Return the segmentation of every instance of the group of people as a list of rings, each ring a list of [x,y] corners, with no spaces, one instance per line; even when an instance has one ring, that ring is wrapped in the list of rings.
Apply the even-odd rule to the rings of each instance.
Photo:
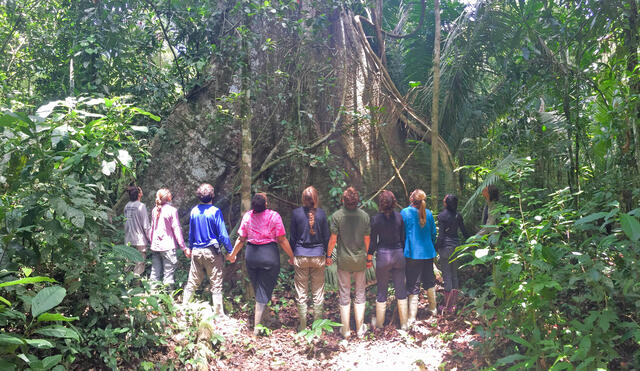
[[[299,319],[298,332],[307,327],[308,284],[311,284],[314,320],[324,318],[324,284],[326,267],[336,262],[339,291],[339,307],[342,326],[341,333],[347,339],[350,335],[351,279],[355,284],[354,310],[355,332],[361,338],[368,328],[364,320],[366,301],[366,269],[373,267],[373,255],[376,255],[377,297],[372,326],[380,328],[384,325],[389,281],[393,282],[401,329],[407,329],[416,319],[421,285],[426,290],[430,313],[455,312],[459,286],[457,261],[451,259],[459,242],[459,231],[465,238],[469,237],[457,208],[458,198],[450,194],[443,199],[444,210],[437,215],[439,233],[432,213],[426,206],[426,193],[418,188],[410,194],[410,204],[399,212],[395,210],[397,202],[393,192],[384,189],[378,196],[379,212],[372,217],[358,207],[360,201],[358,193],[352,186],[343,191],[341,208],[328,217],[320,206],[318,192],[312,185],[302,192],[302,206],[292,211],[288,240],[280,213],[268,208],[268,199],[265,193],[256,193],[251,200],[251,209],[243,215],[235,245],[231,245],[221,211],[213,205],[214,189],[210,184],[201,184],[195,193],[200,201],[190,212],[188,247],[183,238],[176,209],[171,204],[172,194],[166,189],[158,190],[150,222],[145,205],[141,203],[142,189],[134,186],[127,188],[130,200],[125,207],[125,242],[137,248],[144,258],[149,245],[152,256],[151,280],[173,285],[176,266],[176,246],[182,249],[191,262],[188,280],[183,295],[183,304],[190,301],[195,290],[206,276],[210,278],[213,309],[216,315],[224,315],[222,285],[223,253],[229,262],[234,263],[241,249],[246,245],[245,262],[250,281],[255,293],[254,330],[256,334],[277,282],[280,270],[280,247],[289,257],[288,261],[294,268],[294,283]],[[437,254],[444,281],[444,303],[438,308],[436,304],[434,261]],[[134,274],[141,275],[145,268],[144,261],[135,265]]]

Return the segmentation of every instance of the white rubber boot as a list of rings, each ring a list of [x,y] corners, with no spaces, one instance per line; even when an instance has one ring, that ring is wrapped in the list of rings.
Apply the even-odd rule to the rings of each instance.
[[[357,336],[362,339],[367,330],[367,326],[364,322],[365,309],[366,307],[366,302],[364,303],[354,303],[354,313],[356,329]]]
[[[189,287],[186,287],[183,292],[183,295],[182,304],[185,305],[190,301],[193,295],[193,289]]]
[[[427,289],[427,295],[429,303],[429,310],[433,316],[437,316],[437,312],[436,293],[434,287]]]
[[[386,302],[377,302],[376,300],[376,314],[372,319],[372,327],[378,328],[382,328],[384,325],[385,316],[386,308]]]
[[[407,324],[408,320],[408,301],[405,297],[405,299],[401,299],[397,300],[397,304],[399,317],[400,325],[401,330],[407,330],[408,328]]]
[[[306,329],[307,323],[307,306],[306,304],[302,305],[298,304],[297,308],[298,308],[299,323],[297,329],[298,333],[299,332],[303,330]]]
[[[350,303],[346,305],[340,305],[340,314],[342,325],[342,327],[340,331],[342,335],[345,339],[349,338],[350,334]]]
[[[223,298],[222,293],[218,294],[212,294],[212,298],[213,310],[215,316],[218,317],[226,317],[225,312],[224,314]]]
[[[407,325],[410,326],[416,321],[417,312],[418,308],[418,295],[409,295],[408,298],[408,318]]]
[[[263,304],[256,302],[255,306],[254,319],[254,328],[253,332],[254,336],[259,334],[259,330],[257,326],[259,325],[262,319],[262,317],[266,307],[266,304]]]

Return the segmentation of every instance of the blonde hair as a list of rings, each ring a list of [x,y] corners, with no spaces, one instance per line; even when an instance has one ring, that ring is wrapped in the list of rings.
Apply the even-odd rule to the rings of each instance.
[[[420,189],[416,189],[411,193],[410,197],[410,201],[413,206],[418,209],[419,213],[419,217],[421,228],[426,224],[426,193]]]
[[[308,213],[310,233],[311,235],[315,235],[316,233],[314,229],[315,219],[315,214],[319,203],[318,196],[318,192],[313,186],[309,186],[303,191],[302,196],[302,200],[303,206],[309,208],[309,213]]]
[[[155,207],[156,213],[156,222],[157,222],[163,205],[171,201],[172,197],[171,193],[168,189],[164,188],[160,188],[156,193],[155,205],[157,206]]]

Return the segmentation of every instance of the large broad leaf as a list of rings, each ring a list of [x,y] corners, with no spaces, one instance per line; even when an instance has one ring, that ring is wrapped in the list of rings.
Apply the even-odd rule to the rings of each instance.
[[[42,314],[38,316],[37,321],[40,322],[64,321],[67,322],[73,321],[79,319],[79,317],[67,317],[61,314],[55,313],[42,313]]]
[[[592,222],[596,220],[605,218],[608,214],[607,212],[596,212],[598,213],[591,214],[586,216],[579,219],[574,223],[576,226],[579,225]]]
[[[27,339],[25,340],[27,344],[38,349],[49,349],[54,347],[53,343],[47,340],[43,339]]]
[[[11,335],[3,333],[0,333],[0,344],[18,345],[22,345],[26,342],[21,338]]]
[[[79,342],[79,337],[78,333],[74,330],[60,325],[54,325],[52,326],[44,327],[36,330],[35,333],[42,335],[60,338],[64,338],[73,339]]]
[[[628,237],[631,241],[636,242],[640,239],[640,222],[634,217],[628,214],[620,214],[620,220],[621,226],[624,232]]]
[[[37,277],[29,277],[18,280],[11,281],[0,283],[0,287],[2,287],[21,284],[27,284],[41,282],[57,282],[53,279],[48,277],[39,276],[35,276]]]
[[[126,245],[115,245],[113,248],[114,253],[118,256],[129,260],[133,262],[142,262],[143,260],[142,256],[138,250]]]
[[[15,364],[11,363],[10,362],[3,359],[0,359],[0,369],[7,371],[12,371],[17,369],[17,367]]]
[[[43,359],[44,360],[39,360],[31,363],[30,366],[31,370],[46,371],[59,364],[62,359],[62,355],[58,355],[50,356]]]
[[[37,317],[39,315],[60,304],[66,295],[66,291],[63,287],[57,286],[53,286],[42,289],[32,300],[31,310],[33,317]]]

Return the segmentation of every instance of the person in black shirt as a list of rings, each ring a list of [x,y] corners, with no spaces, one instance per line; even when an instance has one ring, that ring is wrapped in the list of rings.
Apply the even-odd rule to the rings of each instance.
[[[405,269],[404,244],[405,237],[403,220],[401,214],[393,209],[396,203],[395,195],[391,191],[385,190],[379,195],[378,204],[380,212],[373,216],[371,220],[371,240],[368,252],[368,261],[377,251],[376,260],[377,293],[376,308],[376,316],[372,318],[372,327],[382,328],[384,324],[389,279],[393,281],[398,306],[401,329],[407,330],[408,308]]]
[[[326,213],[319,207],[318,191],[311,185],[302,192],[302,206],[293,210],[291,219],[290,242],[294,255],[294,283],[299,316],[298,332],[306,329],[307,301],[308,285],[310,280],[314,306],[313,315],[314,320],[321,319],[323,315],[325,264],[327,250],[330,234]]]
[[[451,258],[459,244],[458,228],[466,239],[470,236],[465,229],[463,219],[461,215],[457,212],[458,197],[454,195],[449,194],[444,197],[443,203],[445,208],[437,217],[438,223],[438,237],[436,247],[438,251],[444,284],[445,294],[445,305],[440,307],[440,311],[456,312],[456,302],[459,288],[458,271],[458,261],[450,262]]]

